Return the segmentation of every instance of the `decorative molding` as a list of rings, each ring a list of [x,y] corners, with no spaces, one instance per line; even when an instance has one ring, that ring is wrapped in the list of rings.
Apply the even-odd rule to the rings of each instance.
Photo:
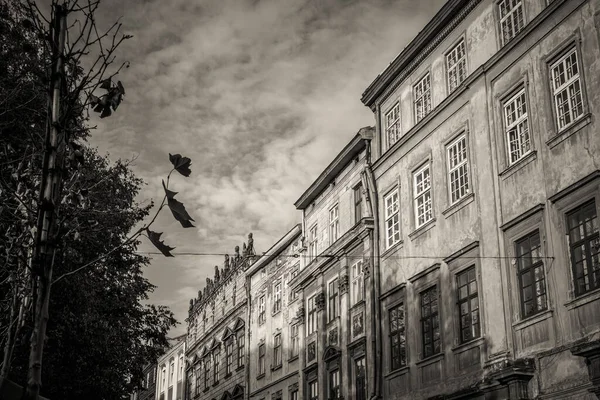
[[[316,346],[316,341],[312,341],[314,342],[310,342],[307,346],[307,362],[310,362],[316,360],[316,351],[317,353]]]
[[[596,170],[579,181],[578,181],[564,189],[549,197],[549,199],[552,203],[556,203],[559,200],[581,188],[594,181],[597,179],[600,179],[600,170]]]
[[[305,321],[305,308],[304,306],[300,306],[296,313],[296,319],[298,323],[303,324]]]
[[[330,346],[333,345],[337,345],[339,340],[338,336],[338,328],[336,327],[332,329],[331,329],[328,334],[328,342]]]
[[[352,317],[352,336],[355,337],[360,335],[364,333],[364,314],[361,310],[361,312],[356,314]]]
[[[455,252],[449,256],[443,259],[443,261],[447,264],[464,255],[470,251],[478,247],[479,245],[479,241],[474,241],[469,244],[465,246],[461,249]]]
[[[320,311],[325,309],[325,294],[322,292],[318,294],[317,295],[315,299],[316,308]]]
[[[340,296],[349,292],[349,277],[347,273],[345,273],[340,277],[339,286]]]
[[[440,267],[440,263],[436,263],[424,270],[414,275],[408,279],[411,283],[413,283],[431,273],[439,269]]]

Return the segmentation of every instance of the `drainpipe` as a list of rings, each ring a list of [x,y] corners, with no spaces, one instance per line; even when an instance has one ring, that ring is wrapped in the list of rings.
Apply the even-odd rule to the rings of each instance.
[[[372,296],[371,309],[372,316],[371,320],[372,334],[371,352],[375,356],[371,375],[373,384],[373,390],[371,396],[371,400],[381,399],[382,373],[381,327],[379,323],[381,316],[380,303],[379,299],[380,295],[379,245],[378,199],[376,185],[371,163],[371,140],[365,138],[366,144],[366,162],[365,173],[370,201],[368,203],[370,206],[374,222],[373,233],[370,237],[370,255],[373,261],[372,263],[371,280],[372,284],[371,291]]]

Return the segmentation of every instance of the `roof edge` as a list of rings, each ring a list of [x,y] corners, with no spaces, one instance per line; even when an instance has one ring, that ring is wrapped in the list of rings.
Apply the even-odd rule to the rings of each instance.
[[[246,277],[250,277],[280,254],[286,246],[287,246],[302,234],[301,224],[297,224],[282,237],[270,248],[266,251],[264,256],[262,256],[250,266],[246,273]]]

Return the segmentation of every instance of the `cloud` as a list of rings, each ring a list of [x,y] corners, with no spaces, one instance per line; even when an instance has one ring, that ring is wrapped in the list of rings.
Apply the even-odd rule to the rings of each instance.
[[[196,221],[197,228],[184,230],[165,213],[156,223],[167,242],[178,247],[176,251],[232,252],[252,230],[258,249],[264,251],[302,217],[292,204],[361,127],[374,124],[373,114],[359,102],[361,93],[377,75],[401,50],[442,4],[443,0],[398,1],[290,0],[269,1],[211,0],[200,3],[186,0],[158,1],[128,1],[106,0],[102,22],[107,23],[122,15],[123,27],[135,37],[123,45],[118,56],[131,61],[131,66],[121,77],[127,89],[125,101],[113,117],[100,121],[91,143],[116,158],[139,154],[134,171],[148,182],[141,198],[160,198],[162,191],[159,183],[169,169],[168,153],[180,153],[191,158],[193,175],[189,178],[175,177],[171,186]],[[177,257],[173,259],[155,258],[148,272],[149,279],[159,287],[151,299],[170,304],[181,321],[186,317],[188,298],[196,293],[221,259],[206,257]]]

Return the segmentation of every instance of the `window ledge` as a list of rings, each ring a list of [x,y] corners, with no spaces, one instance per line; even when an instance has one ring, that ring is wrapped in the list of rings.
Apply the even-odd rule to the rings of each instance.
[[[226,379],[232,376],[232,374],[230,371],[229,373],[225,374],[224,378]]]
[[[326,328],[329,328],[333,326],[337,325],[337,322],[340,318],[340,316],[338,315],[326,323]]]
[[[443,211],[442,214],[447,218],[460,210],[468,205],[474,201],[475,196],[473,192],[471,192],[465,196],[461,199],[456,202]]]
[[[408,235],[411,240],[414,240],[435,226],[436,222],[436,218],[432,218],[432,219],[423,225],[412,232]]]
[[[299,359],[299,355],[295,355],[293,356],[288,359],[288,363],[294,362],[295,361]]]
[[[265,373],[263,373],[259,375],[256,377],[256,380],[259,380],[264,378],[265,377]]]
[[[563,305],[569,310],[572,310],[579,307],[594,301],[600,299],[600,288],[594,290],[579,296],[576,298],[567,302]]]
[[[381,256],[384,260],[386,258],[401,248],[402,248],[403,242],[404,244],[403,240],[401,240],[396,243],[384,251]]]
[[[439,353],[431,356],[430,356],[424,359],[420,360],[415,363],[418,367],[431,364],[437,361],[444,359],[444,355],[446,355],[442,352]]]
[[[518,331],[552,317],[553,313],[553,309],[547,309],[549,310],[542,311],[536,314],[521,320],[517,322],[512,325],[514,329]]]
[[[482,345],[485,341],[484,336],[479,337],[471,340],[467,342],[461,343],[451,348],[452,352],[459,353],[466,351],[478,346]]]
[[[211,387],[205,387],[203,390],[204,393],[208,392],[210,388]]]
[[[401,367],[394,370],[388,373],[384,376],[384,378],[389,379],[408,373],[410,369],[410,366],[406,365],[406,366]]]
[[[236,372],[238,372],[244,369],[244,365],[240,365],[242,366],[238,366],[236,370]]]
[[[520,169],[537,159],[537,150],[533,150],[516,162],[503,170],[499,175],[502,179],[506,179]]]
[[[278,310],[273,312],[272,311],[272,316],[275,316],[281,312],[281,309]]]
[[[273,366],[271,367],[271,371],[275,371],[280,369],[282,368],[282,364],[278,364],[280,365]]]
[[[592,113],[588,113],[583,115],[569,126],[560,131],[553,137],[546,141],[546,143],[551,149],[555,147],[583,128],[588,125],[592,122]]]
[[[359,308],[365,304],[365,300],[363,299],[353,305],[350,309],[350,311],[352,311]]]
[[[219,385],[219,381],[217,381],[213,383],[213,387],[215,387]]]

